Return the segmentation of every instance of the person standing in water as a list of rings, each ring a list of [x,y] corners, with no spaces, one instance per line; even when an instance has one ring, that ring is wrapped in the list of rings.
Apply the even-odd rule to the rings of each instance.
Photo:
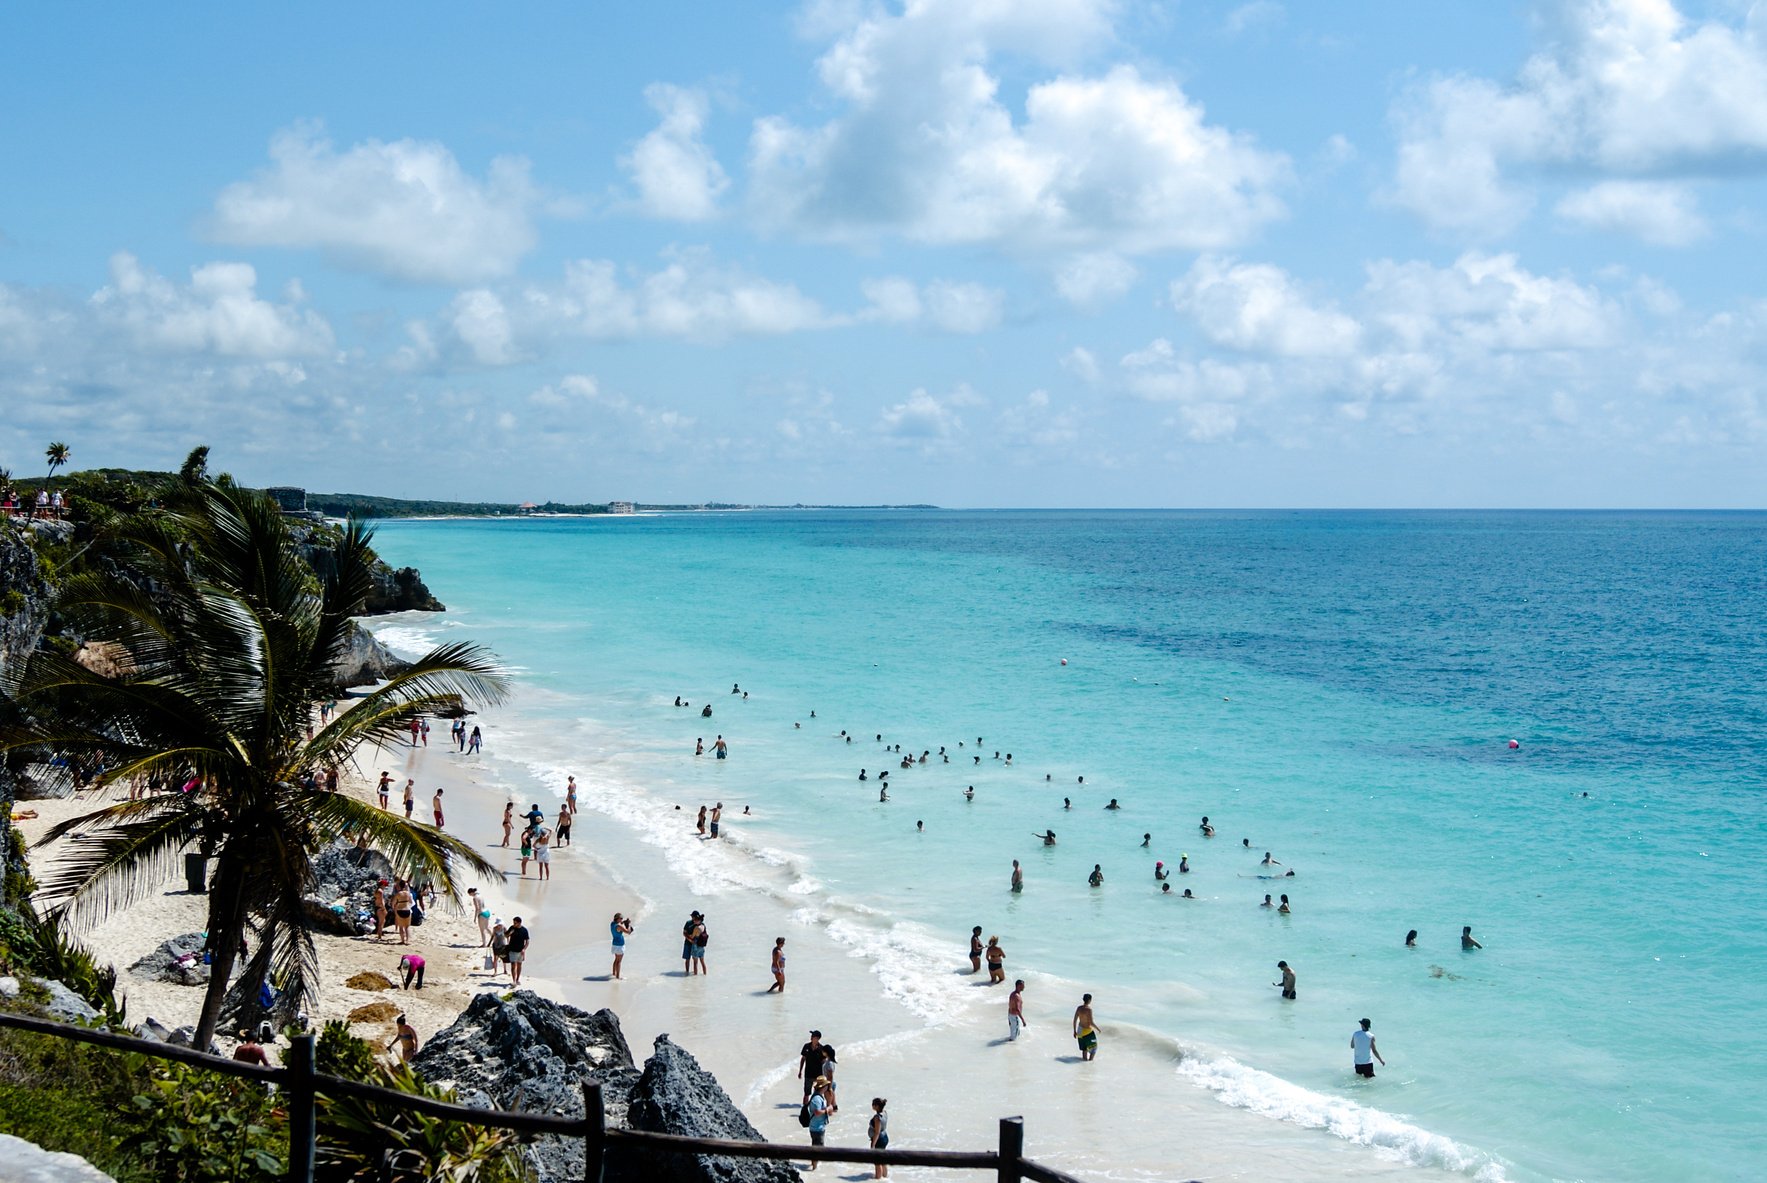
[[[1281,972],[1281,978],[1279,982],[1273,984],[1281,989],[1281,997],[1285,1000],[1293,1001],[1297,999],[1296,982],[1296,975],[1285,959],[1277,962],[1277,966]]]
[[[785,976],[786,956],[784,948],[785,944],[785,937],[777,937],[771,953],[771,970],[774,980],[774,984],[768,988],[767,993],[783,992],[785,988]]]
[[[1097,1031],[1091,1006],[1092,995],[1087,992],[1073,1014],[1073,1031],[1083,1062],[1090,1062],[1095,1058],[1097,1047]]]
[[[1005,981],[1003,968],[1004,952],[998,941],[998,936],[990,936],[984,952],[988,967],[990,984],[999,984]]]
[[[873,1113],[868,1126],[869,1143],[873,1150],[886,1150],[889,1144],[887,1105],[887,1100],[880,1097],[874,1099],[872,1103]],[[880,1162],[874,1168],[874,1179],[883,1179],[888,1177],[888,1166]]]
[[[633,926],[630,920],[625,918],[621,912],[615,912],[610,925],[612,961],[610,976],[613,980],[621,980],[621,968],[626,944],[625,937],[633,932]]]
[[[980,973],[983,952],[982,926],[973,926],[969,944],[969,956],[972,966],[971,973]]]
[[[1104,879],[1100,865],[1096,863],[1088,879],[1089,885],[1095,888],[1103,885]]]
[[[1023,873],[1018,860],[1014,859],[1011,880],[1011,886],[1010,890],[1014,893],[1018,893],[1022,892],[1023,886]]]
[[[1461,946],[1463,950],[1482,949],[1482,944],[1473,938],[1470,925],[1463,927],[1461,938]]]
[[[1016,1041],[1024,1024],[1022,997],[1026,983],[1021,979],[1015,981],[1013,990],[1009,996],[1008,1005],[1008,1018],[1009,1032],[1008,1041]]]
[[[1379,1052],[1371,1032],[1371,1020],[1364,1018],[1360,1020],[1359,1029],[1353,1032],[1350,1038],[1350,1045],[1353,1051],[1354,1072],[1359,1076],[1371,1079],[1375,1077],[1374,1064],[1377,1060],[1383,1068],[1386,1064]]]

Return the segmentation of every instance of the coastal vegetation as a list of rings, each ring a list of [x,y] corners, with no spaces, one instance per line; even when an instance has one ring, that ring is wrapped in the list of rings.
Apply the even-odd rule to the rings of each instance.
[[[207,924],[212,971],[194,1042],[208,1047],[224,1010],[250,1022],[266,1003],[291,1016],[314,988],[315,958],[303,899],[317,852],[340,838],[362,838],[387,855],[402,873],[454,899],[462,873],[489,868],[467,843],[324,789],[326,770],[344,764],[361,745],[393,739],[417,716],[459,702],[499,701],[505,682],[483,650],[463,643],[436,648],[315,730],[312,709],[335,691],[332,667],[371,588],[371,532],[354,521],[339,530],[323,578],[300,556],[285,517],[266,496],[205,475],[205,462],[118,500],[113,483],[106,513],[81,552],[57,563],[53,611],[66,630],[109,656],[101,673],[59,645],[38,646],[8,689],[10,717],[0,724],[0,754],[35,754],[59,777],[92,771],[99,784],[131,783],[142,792],[56,826],[48,836],[83,835],[70,856],[42,871],[37,901],[79,925],[102,918],[161,882],[185,853],[196,853],[212,862]],[[236,959],[245,967],[229,991]]]

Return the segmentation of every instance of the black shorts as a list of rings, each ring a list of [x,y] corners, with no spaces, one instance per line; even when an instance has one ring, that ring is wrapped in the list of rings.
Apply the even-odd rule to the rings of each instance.
[[[1282,993],[1282,998],[1286,1000],[1295,1000],[1297,996],[1295,990],[1284,990]]]
[[[812,1146],[823,1146],[826,1130],[811,1130],[809,1134]]]
[[[1354,1065],[1356,1074],[1363,1077],[1371,1078],[1375,1077],[1374,1064],[1371,1062],[1364,1064],[1358,1064]]]

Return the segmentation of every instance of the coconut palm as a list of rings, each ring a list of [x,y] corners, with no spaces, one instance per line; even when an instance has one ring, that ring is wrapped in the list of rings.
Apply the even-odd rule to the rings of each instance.
[[[56,469],[67,464],[71,456],[71,450],[67,444],[60,442],[53,442],[46,448],[46,457],[48,464],[48,473],[47,480],[52,480]]]
[[[243,937],[257,942],[240,982],[250,1015],[260,981],[281,984],[287,1012],[309,1000],[315,983],[316,957],[302,899],[314,883],[313,858],[339,837],[365,835],[400,871],[457,903],[462,875],[495,873],[468,845],[438,830],[315,786],[326,767],[345,764],[359,747],[402,735],[413,718],[457,701],[498,702],[506,685],[485,651],[467,644],[442,645],[311,733],[312,707],[334,691],[333,660],[342,651],[370,586],[370,531],[352,522],[336,550],[334,569],[321,584],[297,554],[276,505],[260,493],[206,483],[188,491],[177,512],[141,515],[130,530],[130,565],[70,578],[57,597],[57,611],[88,639],[109,643],[123,673],[105,677],[48,648],[33,655],[13,693],[23,721],[0,729],[0,753],[27,746],[77,756],[106,753],[101,784],[147,776],[181,789],[108,806],[55,826],[43,841],[79,833],[68,854],[43,872],[40,898],[80,926],[93,923],[163,884],[182,854],[195,849],[214,858],[207,912],[213,967],[194,1042],[206,1049],[217,1025]]]

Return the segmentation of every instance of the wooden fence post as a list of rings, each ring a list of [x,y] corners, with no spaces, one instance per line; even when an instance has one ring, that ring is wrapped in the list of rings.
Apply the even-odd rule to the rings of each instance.
[[[999,1119],[999,1148],[998,1183],[1022,1183],[1023,1178],[1022,1171],[1024,1136],[1022,1116]]]
[[[294,1036],[285,1062],[289,1074],[286,1084],[290,1142],[288,1179],[293,1183],[313,1183],[316,1135],[315,1038],[310,1032]]]
[[[584,1137],[585,1167],[584,1172],[584,1183],[602,1183],[605,1151],[606,1118],[601,1085],[596,1082],[586,1082],[583,1087],[585,1132]]]

